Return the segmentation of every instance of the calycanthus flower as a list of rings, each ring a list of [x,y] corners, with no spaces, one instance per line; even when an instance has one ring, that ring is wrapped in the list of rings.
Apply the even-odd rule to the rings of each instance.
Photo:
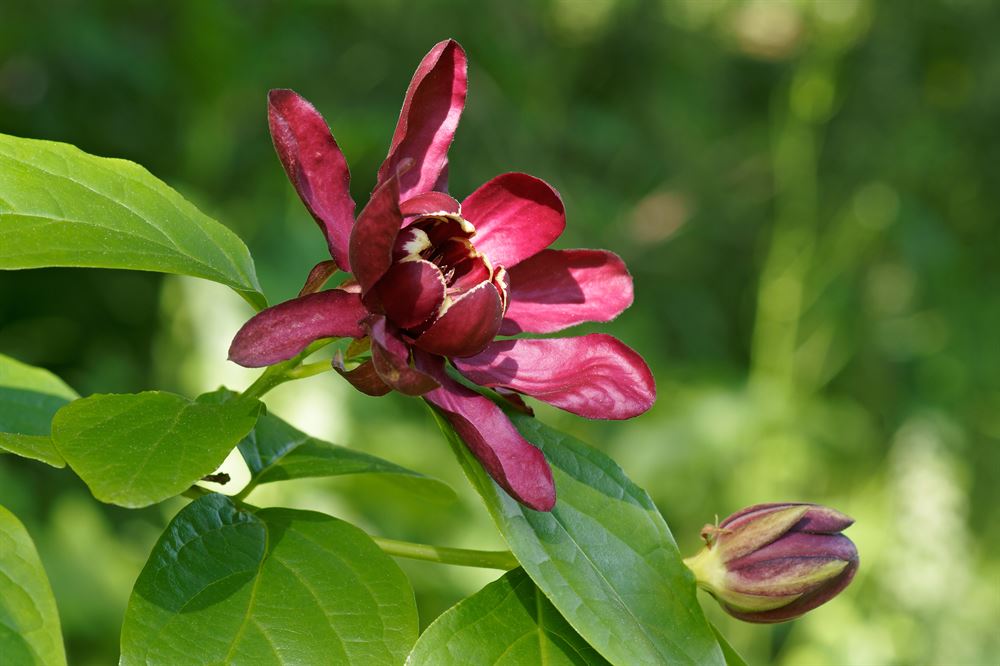
[[[655,398],[654,379],[640,355],[616,339],[602,333],[559,339],[497,338],[525,333],[550,333],[587,321],[610,321],[632,303],[632,280],[620,258],[606,250],[547,250],[565,227],[564,207],[558,193],[544,181],[522,173],[506,173],[487,182],[459,203],[447,194],[447,154],[465,101],[467,84],[466,54],[454,40],[438,43],[422,60],[409,86],[388,155],[379,170],[374,194],[355,221],[346,161],[322,116],[307,101],[288,89],[269,93],[269,123],[277,153],[293,185],[326,237],[332,258],[312,270],[299,297],[259,312],[236,334],[229,358],[246,367],[263,367],[295,356],[314,340],[330,337],[355,337],[351,349],[364,361],[351,369],[343,357],[334,357],[334,367],[358,389],[373,396],[395,391],[421,397],[440,410],[491,476],[514,498],[533,509],[547,511],[555,505],[555,486],[543,453],[522,437],[498,406],[448,374],[447,364],[472,383],[491,388],[520,406],[522,393],[587,418],[626,419],[648,410]],[[337,268],[354,276],[334,289],[320,290]]]

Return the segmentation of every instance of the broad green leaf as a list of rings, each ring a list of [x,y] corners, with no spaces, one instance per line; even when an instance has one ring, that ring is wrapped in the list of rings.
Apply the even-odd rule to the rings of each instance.
[[[488,665],[519,666],[523,664],[543,664],[549,666],[585,666],[608,664],[606,660],[581,638],[551,604],[521,568],[508,573],[442,614],[423,632],[407,660],[407,666],[447,666]]]
[[[604,454],[525,415],[512,413],[511,419],[526,438],[540,447],[551,465],[557,489],[557,503],[552,512],[539,512],[524,508],[495,484],[439,415],[438,420],[474,486],[482,496],[495,522],[524,569],[576,631],[612,663],[628,666],[636,664],[724,664],[723,654],[697,601],[694,578],[684,565],[669,529],[647,493],[630,481],[613,461]]]
[[[122,665],[200,664],[356,664],[367,666],[401,663],[417,636],[417,614],[412,589],[400,568],[357,527],[320,513],[287,509],[240,509],[229,499],[214,493],[189,504],[174,519],[159,540],[136,583],[126,613],[121,637]]]
[[[0,135],[0,269],[19,269],[58,266],[131,269],[189,275],[215,281],[233,288],[258,309],[266,306],[248,249],[234,233],[209,217],[139,165],[124,160],[96,157],[68,144]]]
[[[96,498],[102,501],[132,508],[146,506],[180,494],[203,476],[215,470],[238,443],[255,425],[261,406],[257,400],[234,400],[218,403],[212,393],[195,402],[177,394],[153,391],[136,394],[99,394],[72,402],[58,411],[52,422],[52,437],[58,450],[70,466],[87,484]]]
[[[57,468],[65,467],[65,461],[56,448],[50,436],[44,435],[28,435],[0,432],[0,453],[6,451],[24,457],[43,462]]]
[[[741,656],[731,645],[714,624],[712,629],[719,643],[724,655],[726,666],[748,666],[747,662]]]
[[[66,660],[56,604],[45,572],[29,534],[17,518],[4,507],[0,505],[0,662],[6,666],[58,666],[66,664]]]
[[[252,485],[299,478],[363,474],[379,474],[416,493],[440,500],[453,500],[456,494],[447,484],[377,457],[345,447],[338,446],[305,434],[274,415],[266,414],[261,416],[252,432],[240,443],[239,448],[253,475]]]
[[[57,376],[44,369],[28,365],[0,353],[0,449],[41,461],[56,467],[63,467],[65,463],[51,442],[49,436],[52,418],[58,409],[79,396]]]

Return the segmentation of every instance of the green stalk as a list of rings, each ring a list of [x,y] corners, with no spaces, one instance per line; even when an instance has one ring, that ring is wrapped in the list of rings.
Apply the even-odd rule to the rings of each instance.
[[[258,399],[277,386],[291,380],[303,378],[317,374],[330,368],[330,363],[314,363],[299,367],[305,359],[320,349],[334,342],[338,338],[330,338],[315,341],[299,354],[292,358],[267,367],[263,373],[242,393],[242,397]]]
[[[393,556],[452,565],[505,570],[510,570],[519,566],[518,561],[510,551],[480,551],[436,546],[395,540],[378,537],[372,537],[376,544],[386,553]]]

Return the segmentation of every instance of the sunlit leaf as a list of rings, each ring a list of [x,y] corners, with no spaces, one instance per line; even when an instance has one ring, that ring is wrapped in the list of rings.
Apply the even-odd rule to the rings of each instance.
[[[612,663],[624,665],[661,663],[680,664],[725,664],[722,651],[697,601],[694,579],[683,563],[668,527],[646,492],[631,482],[615,462],[600,452],[525,415],[511,413],[512,420],[526,438],[541,448],[552,467],[558,501],[552,512],[537,512],[520,505],[493,482],[443,419],[437,418],[474,486],[480,492],[494,520],[524,569],[576,631]]]
[[[141,507],[175,496],[218,467],[237,443],[253,428],[262,404],[254,400],[215,401],[210,393],[205,400],[193,401],[176,394],[152,391],[136,394],[99,394],[72,402],[58,411],[52,422],[52,437],[59,451],[73,470],[85,481],[97,499],[127,507]]]
[[[214,221],[145,169],[129,161],[92,156],[68,144],[0,135],[0,270],[61,266],[131,269],[188,275],[208,279],[230,286],[258,308],[266,305],[256,278],[253,262],[245,245],[232,231]]]
[[[253,475],[253,485],[289,479],[364,474],[377,474],[414,492],[441,500],[453,500],[456,494],[447,484],[377,457],[315,438],[305,434],[272,414],[261,415],[254,429],[240,444],[239,448]]]
[[[0,505],[0,663],[11,666],[58,666],[66,664],[59,618],[54,598],[46,575],[31,537],[17,518],[4,507]]]
[[[361,531],[349,524],[321,513],[284,509],[243,510],[221,495],[211,494],[182,509],[158,541],[132,592],[122,631],[122,664],[250,664],[261,666],[276,664],[356,664],[366,666],[401,663],[417,637],[417,614],[412,589],[400,568]]]
[[[519,666],[523,664],[544,664],[550,666],[583,666],[608,664],[606,660],[581,638],[551,604],[521,568],[507,573],[475,594],[463,600],[440,616],[424,631],[407,660],[407,666],[466,666],[470,664],[488,664],[498,666]]]
[[[55,375],[44,369],[25,364],[10,357],[0,354],[0,449],[41,461],[56,467],[63,467],[65,463],[49,438],[52,417],[59,408],[78,397],[76,392]]]

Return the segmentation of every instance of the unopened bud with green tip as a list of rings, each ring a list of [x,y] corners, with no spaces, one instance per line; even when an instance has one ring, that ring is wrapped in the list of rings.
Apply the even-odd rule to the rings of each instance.
[[[700,534],[707,544],[699,553],[685,560],[685,564],[694,572],[698,585],[714,596],[727,613],[742,620],[761,623],[782,622],[796,618],[831,599],[848,585],[858,568],[859,560],[856,546],[840,532],[855,522],[851,518],[832,509],[813,504],[781,503],[756,505],[735,513],[716,525],[706,525]]]

